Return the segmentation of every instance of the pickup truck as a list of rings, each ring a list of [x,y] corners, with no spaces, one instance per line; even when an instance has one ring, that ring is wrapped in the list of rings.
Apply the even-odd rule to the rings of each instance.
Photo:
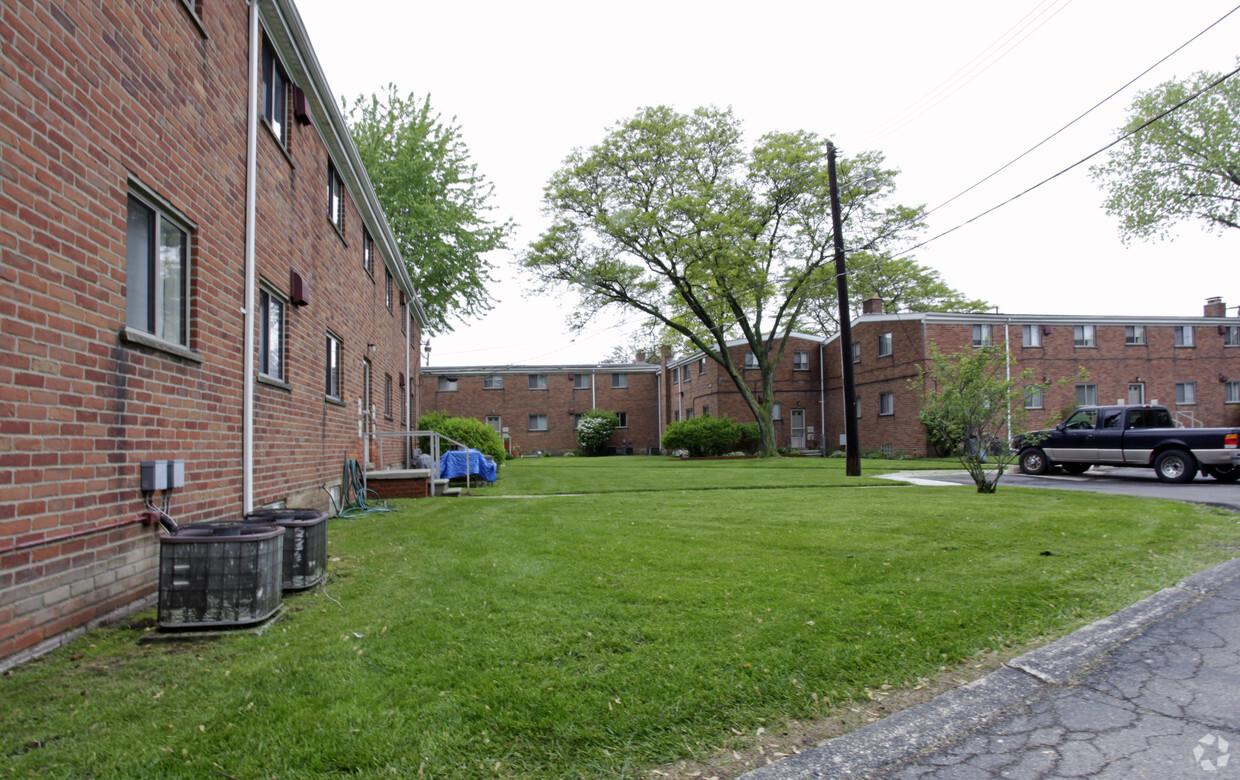
[[[1240,428],[1178,428],[1166,407],[1151,405],[1081,406],[1053,429],[1016,437],[1012,445],[1018,452],[1019,467],[1025,474],[1044,474],[1056,466],[1072,474],[1082,473],[1095,465],[1152,467],[1161,481],[1177,483],[1191,481],[1199,470],[1221,482],[1233,482],[1240,478]]]

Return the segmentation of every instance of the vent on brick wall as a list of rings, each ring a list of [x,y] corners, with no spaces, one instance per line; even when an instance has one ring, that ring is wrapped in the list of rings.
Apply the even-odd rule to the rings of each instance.
[[[308,283],[294,270],[290,270],[290,289],[289,296],[292,304],[299,306],[308,304],[310,293]]]
[[[291,88],[293,111],[294,116],[298,123],[304,125],[310,124],[310,117],[306,97],[304,91],[299,87],[294,84]]]

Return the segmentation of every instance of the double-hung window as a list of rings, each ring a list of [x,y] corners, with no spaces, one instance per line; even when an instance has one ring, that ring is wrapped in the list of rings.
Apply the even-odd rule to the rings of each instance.
[[[150,334],[163,341],[187,347],[189,339],[188,315],[189,311],[189,234],[186,228],[149,203],[131,194],[128,198],[126,249],[126,327]]]
[[[1024,389],[1024,409],[1043,409],[1043,389],[1039,386],[1031,386]]]
[[[794,351],[793,356],[793,371],[809,371],[809,353],[806,351]]]
[[[892,355],[892,334],[888,332],[879,335],[878,340],[878,357],[884,357]]]
[[[1240,326],[1231,325],[1233,326],[1224,326],[1223,333],[1223,345],[1226,347],[1240,347]]]
[[[1091,325],[1078,325],[1074,327],[1074,347],[1095,347],[1096,343],[1095,326]]]
[[[393,278],[389,269],[385,268],[385,305],[388,311],[392,313],[393,303]]]
[[[533,431],[548,431],[548,422],[546,414],[530,414],[528,420],[528,430]]]
[[[1233,404],[1234,403],[1240,403],[1240,380],[1228,380],[1225,385],[1225,403]]]
[[[972,347],[988,347],[992,345],[992,326],[989,324],[976,324],[972,326]]]
[[[272,132],[283,146],[287,146],[287,98],[289,81],[282,68],[269,41],[264,37],[262,49],[262,112]]]
[[[530,390],[547,390],[547,375],[543,374],[532,374],[528,376],[528,386]]]
[[[483,389],[503,389],[503,375],[484,375],[483,380]]]
[[[574,375],[573,381],[574,385],[574,389],[590,389],[591,385],[591,375],[580,373]]]
[[[1042,329],[1040,325],[1022,325],[1022,346],[1029,348],[1037,348],[1042,346]]]
[[[1197,400],[1196,395],[1196,382],[1176,382],[1176,403],[1183,405],[1191,405],[1196,404]]]
[[[272,379],[284,381],[285,377],[284,355],[285,321],[285,302],[279,296],[262,287],[259,291],[259,315],[258,328],[259,346],[258,367],[260,373]]]
[[[328,169],[327,214],[329,221],[335,228],[343,234],[344,226],[344,190],[342,180],[337,172],[334,164],[329,161]]]
[[[334,400],[339,400],[343,398],[341,389],[342,353],[342,340],[334,334],[329,331],[326,335],[325,386],[325,395]]]
[[[1125,326],[1125,345],[1144,345],[1146,342],[1145,326],[1140,325]]]
[[[617,424],[617,428],[628,428],[627,412],[616,412],[618,420]]]
[[[1097,384],[1077,384],[1075,387],[1076,402],[1078,406],[1088,406],[1097,405]]]
[[[759,368],[759,365],[757,357],[752,351],[746,351],[744,361],[744,369],[755,369]]]
[[[612,389],[623,389],[627,388],[627,374],[621,373],[612,373]]]
[[[365,271],[373,277],[374,269],[374,242],[372,237],[364,227],[363,232],[363,266]]]
[[[1195,342],[1194,339],[1194,330],[1193,326],[1174,326],[1174,345],[1177,347],[1193,347]]]
[[[890,416],[894,414],[894,394],[891,392],[883,392],[879,394],[879,416]]]

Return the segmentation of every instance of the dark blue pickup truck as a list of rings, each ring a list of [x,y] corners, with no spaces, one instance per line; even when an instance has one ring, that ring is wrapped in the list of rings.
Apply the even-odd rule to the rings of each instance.
[[[1104,465],[1154,468],[1159,479],[1168,482],[1189,482],[1199,471],[1220,481],[1233,482],[1240,478],[1240,428],[1177,428],[1167,407],[1149,405],[1081,406],[1053,429],[1017,437],[1013,444],[1021,471],[1027,474],[1043,474],[1057,466],[1070,473],[1082,473],[1095,465]]]

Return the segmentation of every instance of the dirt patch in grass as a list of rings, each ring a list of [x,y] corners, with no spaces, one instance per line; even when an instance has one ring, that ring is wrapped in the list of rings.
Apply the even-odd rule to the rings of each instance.
[[[999,668],[1009,660],[1044,644],[1036,642],[1018,648],[984,653],[967,663],[944,671],[933,680],[921,680],[914,686],[871,691],[870,700],[847,706],[828,717],[812,721],[791,721],[776,729],[753,734],[737,734],[738,739],[745,741],[747,746],[723,750],[705,761],[682,761],[645,770],[641,776],[650,780],[733,780],[747,772],[809,749],[909,708],[929,701],[941,694],[983,677]]]

